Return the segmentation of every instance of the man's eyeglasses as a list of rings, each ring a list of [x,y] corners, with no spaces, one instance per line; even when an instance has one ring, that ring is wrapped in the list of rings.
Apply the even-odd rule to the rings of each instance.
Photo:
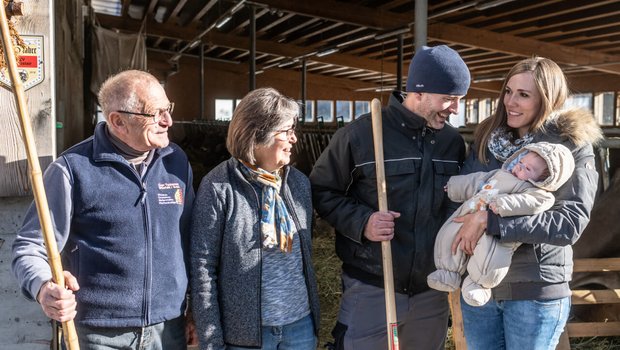
[[[152,118],[154,124],[155,123],[159,123],[163,117],[164,113],[172,114],[175,106],[174,102],[170,102],[168,106],[165,108],[157,109],[155,113],[154,114],[144,113],[140,113],[128,111],[118,110],[115,112],[119,113],[130,114],[148,118]]]
[[[296,132],[295,128],[297,127],[295,126],[290,127],[292,128],[280,130],[275,130],[275,132],[276,134],[285,133],[287,138],[289,138],[295,134]]]

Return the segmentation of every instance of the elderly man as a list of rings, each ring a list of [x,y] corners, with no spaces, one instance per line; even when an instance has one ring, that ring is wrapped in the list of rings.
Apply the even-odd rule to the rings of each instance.
[[[338,322],[333,332],[339,349],[372,350],[387,349],[387,342],[381,249],[380,241],[390,240],[394,262],[394,282],[401,349],[419,349],[432,350],[444,348],[449,311],[446,293],[430,290],[426,282],[427,275],[434,270],[433,249],[437,232],[447,217],[449,201],[443,189],[449,177],[457,174],[464,159],[465,147],[463,139],[453,127],[446,125],[449,115],[458,112],[459,101],[466,93],[470,84],[470,75],[467,67],[457,52],[444,45],[418,50],[410,65],[405,99],[396,91],[383,110],[383,142],[389,213],[379,213],[370,115],[365,115],[336,133],[327,148],[317,161],[310,177],[313,189],[314,205],[318,213],[336,229],[336,251],[343,264],[343,292]]]
[[[97,125],[93,136],[67,150],[46,170],[44,180],[57,240],[65,263],[65,280],[68,289],[62,289],[52,281],[35,206],[31,205],[13,246],[12,268],[26,297],[39,302],[48,317],[62,322],[75,319],[81,349],[180,349],[185,347],[184,315],[188,278],[186,263],[189,221],[194,194],[192,187],[192,173],[186,155],[179,147],[169,142],[167,132],[172,123],[173,106],[160,84],[151,74],[130,69],[111,77],[103,83],[98,98],[106,120]]]

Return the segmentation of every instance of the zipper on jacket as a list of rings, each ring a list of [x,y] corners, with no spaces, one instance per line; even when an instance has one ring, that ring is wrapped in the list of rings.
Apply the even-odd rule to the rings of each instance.
[[[150,325],[150,295],[151,273],[150,263],[152,254],[151,253],[152,248],[151,235],[149,227],[148,203],[146,200],[147,186],[145,181],[141,183],[141,203],[144,215],[143,219],[145,239],[145,254],[144,269],[145,273],[144,282],[143,309],[144,325]]]
[[[258,208],[257,214],[259,222],[259,281],[257,290],[258,310],[258,318],[259,322],[258,329],[258,337],[259,343],[257,344],[262,344],[262,258],[263,260],[262,251],[262,235],[260,231],[260,221],[261,203],[257,192],[253,185],[242,175],[240,175],[246,185],[247,184],[255,195],[256,201]]]
[[[145,244],[145,255],[144,268],[145,274],[143,284],[143,299],[142,301],[143,325],[150,325],[150,296],[151,274],[150,264],[152,253],[151,255],[152,244],[150,238],[151,234],[149,229],[148,202],[146,201],[147,193],[147,183],[142,179],[146,178],[149,168],[145,169],[143,176],[139,174],[135,167],[127,162],[121,162],[117,160],[111,160],[115,162],[127,167],[132,171],[136,178],[140,187],[140,194],[135,204],[136,205],[140,204],[142,207]],[[154,158],[149,165],[153,164]]]

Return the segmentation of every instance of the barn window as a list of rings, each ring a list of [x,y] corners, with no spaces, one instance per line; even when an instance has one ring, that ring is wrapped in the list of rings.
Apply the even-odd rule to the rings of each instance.
[[[465,126],[465,100],[462,98],[459,102],[458,114],[451,114],[449,120],[451,125],[455,126],[453,127],[458,127]]]
[[[336,101],[336,114],[338,117],[342,116],[345,123],[351,121],[352,119],[352,112],[351,108],[352,104],[351,101]]]
[[[569,96],[564,105],[564,108],[571,107],[581,107],[592,111],[593,103],[592,104],[593,97],[593,93],[585,93],[581,94],[576,94]]]
[[[317,114],[316,112],[317,117],[322,115],[324,123],[325,122],[331,122],[334,120],[333,111],[333,101],[327,100],[317,100]]]
[[[215,99],[215,120],[222,121],[229,121],[232,119],[233,109],[233,99]]]
[[[614,92],[603,92],[595,94],[594,99],[594,114],[597,121],[600,125],[607,126],[614,126]]]
[[[370,112],[370,103],[367,101],[355,101],[355,118],[357,118],[362,115]]]

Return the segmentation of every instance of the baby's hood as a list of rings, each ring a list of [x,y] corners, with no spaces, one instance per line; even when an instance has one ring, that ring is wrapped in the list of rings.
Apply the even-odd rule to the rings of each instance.
[[[539,181],[527,180],[535,186],[542,189],[553,192],[563,185],[572,175],[575,167],[574,159],[570,150],[564,145],[545,142],[538,142],[526,145],[507,159],[503,166],[504,170],[508,170],[507,168],[519,158],[529,152],[534,152],[541,156],[546,161],[550,174],[544,181]]]

